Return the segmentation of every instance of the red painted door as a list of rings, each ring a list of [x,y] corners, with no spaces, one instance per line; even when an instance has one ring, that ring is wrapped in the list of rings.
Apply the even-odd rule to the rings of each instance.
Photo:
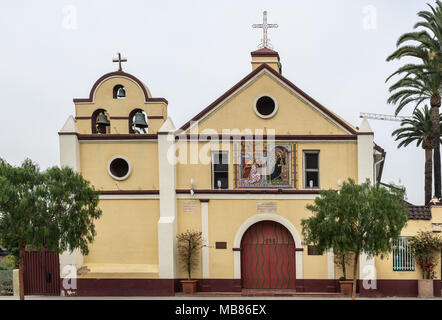
[[[295,289],[295,245],[292,237],[289,231],[282,225],[276,222],[270,221],[262,221],[251,226],[244,235],[241,242],[241,267],[243,288],[266,289]]]

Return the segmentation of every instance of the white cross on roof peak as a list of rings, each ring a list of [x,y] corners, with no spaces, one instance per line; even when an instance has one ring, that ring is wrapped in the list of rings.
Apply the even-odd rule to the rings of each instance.
[[[278,28],[278,25],[276,24],[268,24],[267,21],[267,11],[264,11],[263,14],[263,23],[261,24],[253,24],[252,27],[255,28],[262,28],[263,30],[263,37],[259,46],[257,47],[265,48],[269,48],[271,49],[272,47],[268,38],[267,34],[267,30],[270,28]]]

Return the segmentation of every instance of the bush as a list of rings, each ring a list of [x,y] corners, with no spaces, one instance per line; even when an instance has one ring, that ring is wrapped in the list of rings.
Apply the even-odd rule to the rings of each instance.
[[[0,270],[12,270],[16,268],[16,260],[15,256],[11,255],[9,255],[1,259],[0,260]]]
[[[437,255],[440,251],[442,247],[442,241],[441,237],[429,231],[420,231],[417,235],[409,240],[409,244],[411,252],[415,258],[416,262],[422,271],[423,279],[435,279],[435,268],[438,262]]]

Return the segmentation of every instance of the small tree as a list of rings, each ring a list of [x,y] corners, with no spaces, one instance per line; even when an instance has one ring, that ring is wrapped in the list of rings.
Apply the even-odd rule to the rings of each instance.
[[[435,273],[434,269],[438,263],[437,255],[440,251],[442,247],[442,240],[440,236],[436,235],[430,231],[420,231],[417,236],[410,239],[409,241],[409,245],[411,252],[413,255],[422,272],[423,279],[435,279]]]
[[[188,275],[188,280],[191,280],[191,275],[198,263],[199,259],[198,253],[202,247],[202,233],[196,231],[188,230],[184,232],[177,235],[177,248],[179,260],[183,269]]]
[[[24,257],[26,246],[41,250],[46,248],[58,253],[78,249],[84,254],[88,254],[88,243],[92,242],[95,235],[94,220],[101,216],[101,211],[98,207],[98,192],[91,187],[89,182],[83,179],[81,175],[68,168],[61,169],[56,167],[49,169],[45,172],[41,172],[36,164],[27,158],[20,167],[13,167],[0,158],[0,239],[3,245],[9,249],[18,247],[19,255],[19,267],[20,299],[24,300]]]
[[[350,179],[343,183],[340,193],[333,190],[324,191],[315,199],[314,204],[307,205],[307,209],[313,212],[313,216],[307,219],[302,219],[301,224],[305,243],[317,246],[318,250],[322,251],[332,248],[336,254],[346,254],[350,252],[354,254],[353,273],[353,289],[352,298],[356,299],[356,285],[358,261],[359,256],[363,251],[370,256],[374,256],[389,252],[392,248],[392,240],[398,238],[408,219],[408,210],[403,201],[403,192],[393,190],[389,191],[382,187],[371,185],[369,181],[359,185]]]

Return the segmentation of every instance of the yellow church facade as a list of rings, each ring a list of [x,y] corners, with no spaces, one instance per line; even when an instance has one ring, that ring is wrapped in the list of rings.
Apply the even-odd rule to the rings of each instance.
[[[65,266],[75,266],[77,281],[76,293],[83,296],[112,295],[173,295],[180,290],[179,280],[187,277],[180,267],[176,250],[176,235],[187,230],[202,232],[203,243],[198,266],[192,276],[198,280],[198,290],[209,292],[240,292],[245,289],[289,289],[298,292],[338,292],[342,272],[331,251],[318,252],[303,243],[301,221],[312,214],[305,208],[322,190],[339,189],[341,182],[351,178],[358,182],[380,182],[386,153],[374,140],[374,135],[366,119],[357,128],[322,105],[283,76],[279,54],[267,47],[251,53],[251,72],[180,128],[174,126],[166,98],[153,97],[147,86],[136,77],[121,70],[104,75],[95,82],[87,98],[74,99],[75,116],[68,119],[60,132],[60,164],[77,170],[100,191],[100,207],[104,213],[96,223],[97,234],[86,257],[75,251],[60,254],[61,277],[65,277]],[[417,295],[417,281],[421,273],[414,263],[404,258],[406,239],[420,230],[435,230],[442,221],[442,206],[418,207],[410,205],[410,219],[397,250],[387,258],[360,256],[359,289],[360,295]],[[435,282],[435,294],[440,296],[440,267]]]

